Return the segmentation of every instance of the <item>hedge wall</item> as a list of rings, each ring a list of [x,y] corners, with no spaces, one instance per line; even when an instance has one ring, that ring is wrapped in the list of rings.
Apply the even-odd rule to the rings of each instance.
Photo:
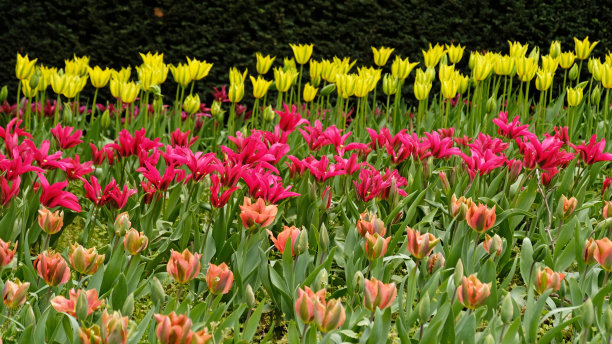
[[[573,35],[602,41],[595,52],[601,56],[612,47],[612,36],[609,31],[612,19],[612,3],[596,1],[531,0],[401,1],[348,0],[342,1],[312,0],[307,4],[273,0],[218,1],[213,2],[161,0],[60,0],[30,1],[0,1],[0,11],[3,15],[0,40],[0,84],[8,84],[13,95],[16,85],[14,67],[16,52],[27,53],[45,64],[59,66],[74,54],[91,56],[90,64],[116,67],[140,63],[139,52],[154,51],[164,52],[167,62],[176,63],[188,56],[204,59],[215,64],[203,88],[226,83],[228,66],[239,65],[255,70],[255,52],[259,51],[281,57],[292,54],[288,43],[315,43],[315,57],[350,56],[362,63],[372,63],[370,46],[392,46],[403,56],[420,59],[420,51],[430,42],[458,42],[472,50],[490,49],[507,52],[507,40],[515,40],[539,46],[547,53],[549,41],[556,39],[561,40],[563,50],[573,49]],[[170,82],[163,86],[168,90],[175,86]]]

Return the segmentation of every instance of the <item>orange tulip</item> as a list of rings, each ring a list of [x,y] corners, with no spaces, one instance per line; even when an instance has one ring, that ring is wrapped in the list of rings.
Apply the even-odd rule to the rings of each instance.
[[[50,302],[54,309],[58,312],[62,312],[70,315],[76,317],[77,300],[79,296],[82,292],[85,292],[88,304],[87,314],[88,316],[98,309],[102,304],[98,297],[98,293],[96,289],[93,289],[85,291],[80,289],[76,291],[72,288],[69,292],[69,299],[67,299],[63,296],[57,296],[51,299]]]
[[[189,282],[199,274],[201,266],[200,261],[201,255],[197,253],[192,254],[187,248],[181,253],[177,251],[171,250],[171,256],[167,264],[167,271],[172,277],[172,278],[182,285]]]
[[[427,263],[427,270],[430,275],[440,268],[444,267],[445,263],[445,259],[442,253],[439,252],[434,254],[430,255]]]
[[[136,255],[143,251],[147,247],[148,243],[148,237],[142,232],[138,232],[136,229],[132,228],[126,232],[124,239],[124,244],[125,250],[129,252],[132,255]]]
[[[341,303],[340,299],[333,299],[326,303],[324,303],[317,299],[315,299],[314,314],[315,322],[319,330],[324,334],[340,327],[344,324],[346,315],[345,314],[345,310]]]
[[[276,239],[273,234],[270,230],[266,230],[270,237],[270,238],[278,250],[282,253],[284,253],[287,242],[290,239],[292,251],[292,255],[295,255],[295,244],[298,237],[301,231],[294,226],[289,227],[285,225],[282,232],[278,234]]]
[[[271,224],[274,220],[278,211],[277,206],[273,204],[266,206],[264,199],[258,198],[255,203],[252,203],[251,199],[247,197],[244,197],[243,205],[240,205],[241,212],[240,217],[244,227],[248,230],[254,231],[255,229],[266,227]]]
[[[223,294],[227,294],[231,288],[233,281],[233,273],[224,262],[217,266],[216,264],[209,263],[209,267],[206,276],[206,282],[209,289],[212,294],[216,295]]]
[[[298,297],[295,303],[294,307],[297,315],[304,323],[308,324],[314,320],[314,310],[315,300],[319,300],[319,302],[325,304],[326,289],[321,289],[315,293],[307,286],[303,289],[298,287]]]
[[[597,245],[597,250],[593,253],[594,258],[601,266],[604,270],[608,271],[612,271],[612,242],[607,237],[599,240],[594,240]]]
[[[604,219],[606,219],[610,217],[612,217],[612,201],[606,201],[602,210],[602,215]]]
[[[466,199],[463,195],[458,199],[457,199],[455,194],[454,193],[451,197],[451,213],[454,218],[458,216],[459,216],[460,219],[463,219],[468,210],[472,203],[471,198]]]
[[[118,312],[116,311],[111,314],[108,314],[106,309],[102,315],[102,321],[101,336],[103,343],[107,343],[126,344],[128,340],[128,326],[129,320],[127,316],[123,316]]]
[[[408,246],[408,251],[417,259],[421,259],[429,255],[440,240],[430,233],[426,233],[422,234],[419,232],[408,227],[407,226]]]
[[[366,233],[372,234],[377,233],[381,236],[384,237],[386,230],[384,222],[380,219],[373,213],[367,211],[360,214],[360,218],[357,222],[356,227],[360,234],[365,238]]]
[[[95,247],[86,249],[79,244],[75,246],[71,244],[71,251],[69,255],[69,259],[70,263],[75,270],[80,273],[86,275],[91,275],[95,273],[98,269],[98,268],[104,264],[105,254],[98,255]]]
[[[495,206],[489,210],[487,206],[483,204],[476,205],[476,204],[472,202],[466,214],[466,219],[468,226],[469,226],[478,233],[481,234],[489,230],[494,224],[496,219]]]
[[[557,209],[557,214],[558,218],[567,219],[574,211],[577,205],[577,200],[574,196],[568,199],[565,195],[562,195],[559,201],[559,203]]]
[[[185,315],[177,315],[173,310],[169,315],[155,314],[154,316],[157,322],[156,336],[161,344],[204,344],[209,342],[212,337],[205,329],[194,333],[191,329],[193,325],[192,320]]]
[[[37,270],[39,276],[50,286],[54,286],[66,283],[70,277],[70,270],[64,258],[58,253],[51,254],[47,251],[39,254],[33,264],[34,269]]]
[[[486,252],[491,255],[496,254],[494,255],[498,256],[502,253],[503,249],[503,243],[501,238],[500,236],[496,234],[492,237],[491,237],[487,234],[485,234],[485,239],[483,242],[483,246]]]
[[[28,282],[23,282],[16,280],[15,282],[7,281],[4,287],[3,296],[3,301],[5,305],[9,308],[17,308],[25,303],[28,290],[30,283]]]
[[[585,246],[583,250],[583,261],[587,264],[591,264],[595,262],[594,254],[598,249],[598,247],[595,241],[591,236],[588,241],[585,242]]]
[[[78,333],[81,344],[103,344],[99,326],[94,324],[89,328],[79,328]]]
[[[38,210],[38,223],[41,228],[45,232],[50,235],[58,233],[62,229],[63,223],[63,211],[60,212],[59,210],[52,212],[47,208],[41,205],[41,209]]]
[[[397,295],[397,289],[395,283],[384,284],[382,281],[372,278],[371,280],[365,279],[364,282],[364,299],[363,303],[366,308],[371,311],[374,312],[376,308],[383,309],[391,306]]]
[[[477,308],[485,302],[488,297],[490,293],[491,283],[484,284],[473,274],[468,277],[462,277],[462,283],[457,289],[457,296],[461,304],[468,308],[473,309]]]
[[[365,248],[366,256],[369,260],[373,260],[377,258],[382,257],[386,254],[387,250],[391,237],[385,238],[377,233],[371,234],[366,232],[365,239]]]
[[[11,251],[10,246],[11,242],[4,242],[1,238],[0,240],[0,267],[3,267],[9,264],[14,258],[17,248],[17,241],[14,245],[13,249]]]
[[[551,288],[555,291],[561,289],[561,283],[565,276],[565,274],[559,272],[555,272],[547,267],[543,269],[538,268],[536,275],[536,283],[535,287],[536,291],[541,294],[547,290]]]

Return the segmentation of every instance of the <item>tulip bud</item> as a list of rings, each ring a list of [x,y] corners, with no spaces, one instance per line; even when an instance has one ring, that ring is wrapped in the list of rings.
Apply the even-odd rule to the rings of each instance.
[[[395,283],[386,284],[374,278],[370,280],[366,279],[364,281],[364,299],[363,303],[365,307],[373,313],[378,308],[382,310],[392,305],[397,295],[397,288]],[[429,308],[428,304],[426,308]]]
[[[199,95],[196,94],[195,96],[189,95],[186,97],[183,103],[183,107],[184,111],[190,115],[192,115],[197,112],[200,108],[200,100]]]
[[[446,194],[450,193],[450,184],[446,175],[447,174],[443,172],[439,172],[439,176],[442,188]]]
[[[573,81],[577,79],[578,75],[578,68],[577,64],[575,64],[570,68],[569,75],[569,79]]]
[[[87,317],[89,306],[87,296],[88,295],[84,292],[80,292],[77,297],[75,311],[76,309],[76,316],[77,320],[82,321]]]
[[[250,284],[247,284],[245,292],[245,296],[246,302],[249,308],[254,308],[256,305],[256,299],[252,288]]]
[[[471,199],[472,198],[465,199],[464,195],[457,199],[455,194],[454,193],[451,197],[451,213],[454,218],[463,219],[464,219],[468,209],[471,205],[472,204]]]
[[[591,237],[586,241],[585,242],[585,247],[584,247],[582,256],[585,264],[591,264],[595,262],[594,254],[597,249],[597,245],[592,237]]]
[[[21,321],[21,323],[30,324],[35,323],[36,319],[32,306],[28,303],[29,304],[26,304],[25,308],[22,312]]]
[[[543,269],[538,268],[536,274],[536,279],[535,288],[540,294],[544,293],[547,289],[551,289],[551,288],[555,291],[561,289],[561,283],[565,276],[566,275],[562,273],[556,272],[547,267]]]
[[[352,285],[354,289],[354,293],[358,293],[362,288],[362,284],[364,283],[364,278],[365,280],[363,273],[359,270],[353,275]]]
[[[46,232],[49,235],[55,234],[59,232],[62,228],[63,224],[63,219],[64,215],[63,211],[60,212],[59,210],[52,212],[44,206],[41,206],[41,209],[38,210],[38,223],[42,230]]]
[[[128,326],[129,320],[127,316],[122,316],[122,314],[116,311],[109,315],[106,310],[105,310],[102,316],[102,322],[101,335],[103,340],[105,344],[118,343],[127,343],[128,337]]]
[[[558,203],[558,205],[556,211],[556,215],[559,219],[563,219],[564,220],[570,217],[570,216],[574,211],[577,205],[577,200],[574,196],[568,199],[565,195],[562,195]]]
[[[321,226],[319,234],[319,239],[321,248],[323,252],[327,252],[329,248],[329,237],[327,229],[325,224],[323,223]]]
[[[295,254],[298,256],[307,251],[308,245],[308,233],[307,231],[304,227],[300,232],[296,241],[295,250]]]
[[[609,305],[605,311],[604,310],[603,317],[604,321],[603,322],[607,333],[612,333],[612,307],[610,306]]]
[[[132,255],[136,255],[143,251],[147,247],[148,243],[148,237],[142,232],[138,232],[136,229],[132,228],[126,232],[124,239],[124,249]]]
[[[439,252],[434,254],[430,255],[427,263],[427,270],[430,275],[432,274],[439,269],[443,267],[445,263],[445,259],[442,253]]]
[[[489,333],[485,338],[484,344],[494,344],[496,343],[495,339],[492,334]]]
[[[324,334],[340,327],[345,323],[345,310],[341,303],[340,299],[333,299],[326,303],[328,304],[323,304],[319,299],[315,299],[314,305],[315,321],[318,329]]]
[[[421,324],[426,324],[430,316],[430,301],[429,294],[425,292],[425,295],[421,298],[421,302],[419,304],[418,313]]]
[[[0,102],[4,103],[6,101],[8,94],[8,90],[6,84],[5,87],[4,85],[0,91]]]
[[[178,283],[183,284],[190,282],[193,279],[200,273],[201,266],[200,261],[201,255],[197,253],[192,254],[187,248],[182,252],[171,250],[171,255],[167,265],[167,271],[172,278]]]
[[[327,270],[324,268],[319,271],[319,272],[315,278],[314,284],[314,288],[317,290],[325,289],[328,283],[328,274]]]
[[[435,238],[433,234],[427,233],[422,234],[419,232],[408,227],[407,226],[408,245],[407,245],[409,253],[417,259],[421,259],[429,255],[432,251],[434,247],[438,244],[440,240],[439,238]]]
[[[487,101],[486,104],[486,111],[489,113],[493,113],[497,108],[497,102],[495,98],[496,97],[491,96]]]
[[[10,242],[4,242],[1,238],[0,240],[0,267],[3,267],[11,263],[14,258],[15,254],[17,250],[17,243],[14,243],[12,251],[10,248]]]
[[[597,104],[600,102],[601,98],[601,90],[598,84],[592,89],[591,93],[590,98],[591,96],[591,103],[596,104]]]
[[[328,96],[333,92],[334,92],[336,88],[336,84],[332,83],[331,83],[321,89],[320,94],[324,97]]]
[[[90,275],[94,274],[98,269],[98,268],[104,264],[105,254],[98,255],[95,247],[86,249],[78,243],[76,246],[71,244],[71,251],[69,255],[69,259],[70,263],[75,270],[81,274]]]
[[[495,224],[496,219],[496,215],[495,211],[496,207],[495,205],[491,210],[484,204],[478,204],[472,203],[466,213],[466,221],[469,227],[478,233],[481,234],[487,231]]]
[[[491,255],[496,254],[494,255],[498,256],[502,253],[503,249],[503,243],[501,238],[500,236],[496,234],[492,237],[491,237],[487,234],[485,234],[485,239],[483,242],[483,246],[486,252]]]
[[[130,316],[132,315],[134,308],[134,301],[135,303],[134,297],[134,293],[130,293],[127,297],[121,309],[121,313],[125,315]]]
[[[423,174],[424,180],[429,180],[429,179],[431,176],[433,169],[433,157],[429,156],[431,157],[428,157],[423,165]]]
[[[502,303],[501,310],[501,318],[504,324],[509,324],[513,321],[514,315],[514,308],[512,298],[512,297],[509,292],[505,297]]]
[[[372,235],[377,232],[379,235],[384,237],[386,230],[385,226],[383,221],[376,216],[376,214],[368,211],[360,214],[360,219],[357,221],[356,228],[363,238],[368,233]]]
[[[51,254],[47,251],[39,254],[33,264],[34,269],[37,270],[39,276],[50,286],[54,286],[66,283],[70,277],[70,270],[64,258],[58,253]]]
[[[583,307],[582,321],[583,327],[588,328],[592,325],[595,319],[595,317],[593,303],[590,297],[584,303],[582,307]]]
[[[386,238],[386,239],[381,236],[377,233],[372,234],[366,233],[365,240],[365,248],[366,256],[369,260],[373,260],[382,257],[386,254],[388,245],[391,239],[391,237]]]
[[[275,113],[271,105],[270,105],[264,109],[263,112],[263,117],[264,121],[268,122],[272,122],[273,121],[275,117]]]
[[[223,121],[225,110],[222,109],[221,102],[215,100],[212,105],[210,109],[211,115],[219,122]]]
[[[602,268],[608,272],[612,270],[612,242],[606,237],[602,238],[604,239],[595,240],[596,245],[597,243],[598,249],[594,253],[594,259],[599,263]]]
[[[463,271],[464,271],[462,262],[460,258],[459,258],[457,262],[456,266],[454,270],[453,278],[454,284],[457,287],[461,283],[463,275]]]
[[[298,288],[298,296],[294,305],[294,308],[298,317],[305,323],[308,324],[314,320],[315,312],[315,300],[325,304],[325,299],[326,289],[321,289],[315,293],[307,286],[303,288]]]
[[[101,121],[100,123],[102,128],[107,129],[110,125],[111,120],[110,119],[110,114],[108,109],[106,109],[103,113],[101,117]]]
[[[156,307],[159,308],[161,305],[165,300],[166,295],[163,287],[159,280],[155,277],[153,277],[151,281],[151,297]]]
[[[3,301],[5,305],[9,308],[16,308],[24,304],[26,300],[28,294],[29,282],[21,282],[18,278],[15,282],[7,281],[4,287],[3,296]]]
[[[480,281],[476,276],[472,274],[468,277],[462,277],[461,285],[457,289],[457,295],[460,303],[466,307],[471,309],[475,309],[484,303],[490,294],[491,282],[485,284]]]
[[[554,41],[552,41],[550,46],[549,53],[550,56],[555,59],[561,54],[561,45],[560,41],[556,40]]]
[[[511,181],[516,181],[521,172],[522,168],[522,162],[519,160],[513,160],[510,167],[509,172],[509,177]]]
[[[604,219],[607,219],[612,217],[612,201],[606,201],[602,210],[602,215]]]
[[[432,83],[435,79],[436,75],[435,68],[433,67],[427,67],[426,71],[425,69],[425,74],[429,83]]]
[[[209,262],[209,267],[206,274],[206,282],[210,292],[215,295],[227,294],[231,288],[233,281],[233,273],[225,263],[222,263],[218,266]]]
[[[123,212],[119,214],[118,214],[115,220],[114,225],[115,235],[119,237],[124,236],[127,230],[128,231],[131,227],[131,223],[130,221],[128,212]]]

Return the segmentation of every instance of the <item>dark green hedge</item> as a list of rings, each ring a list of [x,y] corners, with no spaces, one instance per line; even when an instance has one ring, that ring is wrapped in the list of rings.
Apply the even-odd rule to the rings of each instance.
[[[188,56],[206,60],[215,64],[209,76],[200,88],[227,83],[227,69],[232,65],[245,66],[254,71],[256,51],[283,57],[291,54],[288,43],[315,43],[315,57],[350,56],[365,64],[372,63],[370,46],[392,46],[401,55],[421,60],[420,51],[430,42],[458,42],[472,50],[490,50],[507,51],[507,40],[515,40],[539,46],[547,53],[550,40],[561,40],[563,50],[573,49],[573,37],[589,36],[591,41],[600,40],[596,53],[603,56],[612,45],[610,30],[612,18],[612,3],[599,1],[553,1],[511,0],[491,1],[478,0],[456,1],[383,1],[361,0],[338,1],[314,0],[307,4],[273,0],[220,1],[126,0],[101,1],[97,0],[54,0],[49,1],[0,1],[0,12],[3,18],[0,28],[0,84],[8,84],[13,95],[16,85],[14,67],[16,52],[27,53],[45,64],[59,66],[74,54],[91,56],[90,64],[116,67],[140,63],[138,52],[155,51],[164,52],[167,62],[176,63]],[[167,93],[173,86],[171,82],[164,85]]]

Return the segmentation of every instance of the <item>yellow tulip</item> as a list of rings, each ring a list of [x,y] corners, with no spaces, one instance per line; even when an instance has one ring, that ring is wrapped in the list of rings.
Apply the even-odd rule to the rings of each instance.
[[[197,81],[202,79],[208,75],[213,65],[212,63],[208,63],[205,61],[200,61],[196,59],[191,59],[187,57],[189,67],[191,76],[192,79]]]
[[[390,75],[389,73],[386,73],[383,79],[382,87],[385,94],[386,95],[392,95],[396,93],[398,89],[399,83],[399,79]]]
[[[462,58],[465,48],[460,45],[456,46],[454,46],[454,44],[449,45],[446,45],[446,49],[448,53],[448,56],[451,63],[454,64],[458,63]]]
[[[323,60],[321,63],[321,77],[326,81],[330,83],[335,83],[336,81],[336,75],[344,73],[340,73],[340,67],[336,64],[328,60]]]
[[[171,65],[170,68],[175,82],[183,87],[187,87],[187,86],[193,79],[191,72],[190,66],[187,64],[179,63],[177,66]]]
[[[367,90],[368,93],[373,91],[376,87],[381,78],[381,69],[376,68],[372,67],[360,67],[358,70],[358,75],[365,78],[366,82]]]
[[[295,79],[297,78],[298,74],[295,70],[288,70],[286,71],[280,68],[275,68],[274,71],[275,85],[278,91],[283,93],[288,91],[292,85]]]
[[[17,60],[15,70],[17,79],[22,80],[29,79],[34,72],[35,68],[34,69],[37,59],[29,60],[27,53],[25,57],[21,56],[18,52],[17,56]]]
[[[515,59],[508,55],[499,55],[495,60],[493,67],[496,74],[502,76],[507,76],[511,75],[514,69],[515,65]]]
[[[255,99],[263,98],[267,92],[272,82],[273,81],[268,81],[263,78],[259,75],[256,80],[253,76],[249,76],[252,83],[253,89],[253,95]]]
[[[37,88],[36,87],[34,88],[31,87],[29,82],[22,82],[21,85],[21,90],[24,96],[28,98],[32,98],[36,96],[37,92]]]
[[[269,70],[276,57],[272,57],[269,55],[263,56],[261,53],[257,52],[256,55],[256,69],[258,73],[262,75],[267,73]]]
[[[567,100],[568,106],[570,106],[574,107],[579,105],[582,100],[583,96],[583,89],[578,87],[579,88],[572,88],[566,87],[567,93]]]
[[[516,71],[519,78],[522,82],[527,82],[533,79],[538,68],[537,61],[533,58],[523,57],[517,59],[516,64]]]
[[[81,92],[85,85],[87,81],[87,77],[80,77],[77,75],[65,75],[67,82],[65,87],[63,88],[62,93],[66,98],[75,98],[77,94]]]
[[[563,69],[567,69],[571,68],[574,63],[574,61],[576,57],[574,53],[570,51],[571,52],[565,52],[560,54],[559,57],[559,64]]]
[[[110,81],[109,86],[111,93],[111,95],[115,98],[119,98],[120,96],[122,83],[123,83],[119,78],[113,77],[112,77]]]
[[[555,73],[557,69],[559,64],[559,60],[556,58],[554,58],[550,55],[544,55],[546,56],[542,56],[542,68],[543,70],[554,74]]]
[[[472,70],[472,76],[475,81],[482,81],[486,79],[492,72],[493,66],[486,57],[478,54],[479,55],[474,55],[473,62],[474,60],[474,66]]]
[[[241,101],[244,95],[244,85],[243,83],[240,83],[236,84],[230,84],[228,95],[229,100],[233,103],[237,103]]]
[[[55,72],[51,77],[51,85],[54,92],[59,95],[63,93],[64,88],[66,88],[69,81],[70,81],[66,76],[65,74],[57,72]]]
[[[424,58],[424,63],[426,67],[435,67],[439,62],[446,52],[445,48],[436,43],[436,44],[433,48],[430,42],[429,47],[428,51],[422,50],[422,51]]]
[[[88,67],[88,72],[91,83],[95,88],[101,88],[105,87],[108,83],[110,79],[111,75],[111,71],[108,67],[103,70],[98,66],[93,67],[95,68]]]
[[[514,42],[508,41],[509,45],[509,55],[512,57],[519,58],[524,57],[528,49],[528,44],[523,45],[519,42]]]
[[[85,76],[88,72],[89,57],[85,56],[81,57],[74,56],[72,60],[65,60],[65,73],[71,75]]]
[[[318,88],[313,87],[310,83],[307,82],[304,86],[303,95],[303,100],[306,102],[311,102],[315,97],[317,93],[318,89]]]
[[[310,63],[309,73],[313,85],[317,86],[320,82],[321,77],[322,73],[322,69],[323,65],[322,62],[319,62],[311,58]]]
[[[139,88],[137,84],[133,82],[123,82],[120,88],[120,97],[122,102],[128,104],[134,102],[139,92]]]
[[[312,54],[314,45],[313,44],[297,45],[293,44],[289,44],[292,49],[297,63],[302,65],[308,62]]]
[[[577,58],[581,60],[584,60],[588,58],[592,51],[599,42],[600,41],[593,42],[592,45],[589,41],[588,36],[581,41],[574,37],[575,47],[575,53]]]
[[[560,41],[556,40],[554,40],[553,42],[552,40],[549,50],[549,54],[551,57],[556,59],[561,53],[561,45]]]
[[[200,110],[200,98],[198,94],[194,95],[188,95],[185,99],[183,104],[183,108],[188,115],[192,115],[195,113]]]
[[[57,72],[57,68],[53,67],[47,67],[42,65],[41,64],[40,69],[42,75],[42,79],[37,88],[40,92],[46,90],[51,84],[52,75]]]
[[[150,91],[153,86],[156,85],[154,78],[154,73],[153,68],[149,65],[144,65],[138,67],[137,65],[136,70],[138,75],[139,83],[141,87],[144,91]]]
[[[553,73],[541,69],[536,72],[536,82],[535,82],[537,90],[542,91],[546,91],[552,85],[553,77]]]
[[[356,81],[355,75],[351,74],[340,74],[336,76],[336,89],[340,98],[346,99],[353,95],[354,93]]]
[[[428,96],[432,87],[432,83],[427,83],[415,82],[414,87],[414,93],[417,100],[422,101],[428,98]]]
[[[599,58],[590,58],[588,62],[588,69],[591,74],[596,81],[601,81],[602,73],[601,74],[602,67],[602,63],[601,63]]]
[[[355,65],[356,61],[357,60],[350,62],[350,57],[346,57],[342,59],[337,58],[339,57],[334,56],[333,59],[333,63],[337,65],[338,67],[339,73],[343,74],[347,74],[350,70]]]
[[[358,98],[362,98],[366,96],[369,92],[369,88],[368,83],[369,85],[368,76],[366,75],[358,75],[355,79],[355,86],[353,92],[354,95]]]
[[[230,84],[237,84],[244,83],[246,76],[248,72],[248,69],[245,69],[245,71],[241,73],[237,68],[233,67],[231,67],[229,72],[229,76]]]
[[[376,47],[371,47],[373,53],[374,59],[374,63],[378,66],[382,67],[386,64],[391,54],[394,50],[394,48],[382,47],[378,49],[374,48]]]
[[[455,72],[454,65],[440,65],[438,73],[439,80],[442,82],[451,78],[455,75]]]
[[[119,71],[118,72],[115,70],[111,70],[111,78],[115,78],[122,82],[128,82],[131,77],[131,67],[128,66],[123,68]]]
[[[163,53],[159,53],[151,54],[151,52],[147,52],[147,54],[140,53],[144,65],[157,66],[163,65]]]
[[[455,79],[449,79],[441,82],[441,88],[442,94],[444,98],[449,99],[454,98],[457,94],[459,86]]]
[[[457,79],[459,83],[459,88],[458,92],[462,94],[466,93],[467,89],[469,85],[469,77],[464,75],[462,75],[460,74]]]
[[[297,68],[295,63],[295,59],[293,58],[289,58],[285,57],[283,61],[283,65],[282,69],[286,71],[291,70],[296,71],[297,73]]]
[[[391,67],[392,75],[397,78],[401,80],[405,80],[412,70],[419,62],[410,63],[408,57],[404,59],[397,55],[393,62]]]
[[[612,66],[611,64],[606,62],[602,65],[601,74],[601,78],[602,86],[607,89],[611,89],[612,87]]]

